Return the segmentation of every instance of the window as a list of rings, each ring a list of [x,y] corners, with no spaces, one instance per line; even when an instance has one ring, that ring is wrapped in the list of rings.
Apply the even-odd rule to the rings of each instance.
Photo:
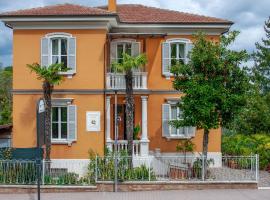
[[[184,62],[185,64],[185,44],[183,43],[171,43],[170,46],[171,52],[170,50],[171,54],[170,56],[171,58],[170,65],[172,66],[177,64],[178,62],[183,64]]]
[[[123,53],[125,53],[131,56],[138,56],[140,53],[140,43],[135,40],[131,39],[121,40],[116,39],[118,40],[113,40],[110,44],[110,65],[108,68],[108,72],[113,72],[111,68],[112,63],[117,62],[117,63],[121,63],[123,60]]]
[[[162,104],[162,136],[170,139],[170,138],[174,139],[181,138],[187,138],[194,137],[195,135],[195,131],[196,131],[195,127],[184,127],[178,128],[178,129],[170,125],[169,122],[173,120],[181,120],[182,118],[182,113],[180,109],[177,105],[177,102],[180,100],[176,101],[174,98],[173,100],[169,100],[168,103],[164,104]]]
[[[72,75],[76,73],[76,38],[71,35],[72,34],[64,33],[50,33],[41,39],[41,65],[44,66],[50,66],[48,65],[59,63],[57,64],[63,63],[64,66],[69,68],[69,70],[61,74]]]
[[[77,140],[77,109],[76,105],[71,105],[72,99],[66,98],[62,98],[64,99],[53,99],[52,101],[51,122],[51,135],[52,143],[71,143]]]
[[[180,108],[176,105],[171,105],[171,117],[170,115],[171,120],[181,120],[181,113]],[[171,126],[171,128],[170,135],[173,136],[177,136],[181,135],[180,136],[184,134],[183,128],[177,129],[175,127]]]
[[[189,58],[188,54],[191,50],[193,47],[192,43],[187,39],[170,39],[162,43],[162,74],[168,77],[172,76],[171,72],[171,66],[172,66],[178,63],[187,63],[189,62]]]
[[[117,46],[117,61],[118,63],[122,63],[123,59],[123,54],[125,53],[129,55],[131,55],[132,44],[127,42],[123,43],[118,43]]]
[[[52,64],[58,64],[63,63],[64,67],[67,67],[67,39],[65,38],[53,38],[51,41],[51,58]]]
[[[67,107],[53,107],[52,110],[52,140],[67,140]]]

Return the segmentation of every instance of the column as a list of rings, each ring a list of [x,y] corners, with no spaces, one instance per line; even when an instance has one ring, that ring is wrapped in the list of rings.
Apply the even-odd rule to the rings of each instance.
[[[111,98],[110,96],[106,96],[106,146],[111,152],[112,150],[112,145],[113,141],[111,139],[111,135],[110,130],[111,126],[110,119],[111,121],[110,116],[111,112],[110,111],[110,98]]]
[[[140,142],[140,147],[141,153],[140,151],[141,156],[148,156],[149,150],[148,130],[147,118],[147,108],[148,96],[141,96],[142,104],[142,128],[141,126],[142,136]]]

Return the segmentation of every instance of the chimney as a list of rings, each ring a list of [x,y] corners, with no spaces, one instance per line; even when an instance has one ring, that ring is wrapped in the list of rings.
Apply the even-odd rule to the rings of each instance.
[[[116,12],[117,7],[116,2],[116,0],[108,0],[108,11],[112,12]]]

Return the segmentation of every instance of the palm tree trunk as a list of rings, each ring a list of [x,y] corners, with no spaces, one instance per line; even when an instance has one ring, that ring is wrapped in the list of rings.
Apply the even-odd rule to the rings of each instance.
[[[134,111],[134,105],[133,86],[133,74],[131,70],[128,70],[126,73],[125,77],[126,83],[126,111],[125,109],[126,115],[126,131],[128,142],[128,155],[131,156],[132,156],[133,150],[133,142],[134,120],[134,115],[133,117]]]
[[[51,98],[53,87],[54,86],[49,83],[50,82],[44,81],[42,86],[43,88],[43,92],[45,103],[45,136],[46,154],[46,160],[48,161],[50,160],[51,146],[51,106]]]
[[[207,172],[207,157],[208,149],[209,135],[209,131],[208,129],[204,129],[203,142],[203,157],[202,159],[204,160],[203,164],[205,165],[201,167],[204,167],[204,178],[206,178]]]

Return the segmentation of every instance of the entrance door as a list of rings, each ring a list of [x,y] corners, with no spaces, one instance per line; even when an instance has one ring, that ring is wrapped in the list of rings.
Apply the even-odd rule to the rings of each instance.
[[[125,104],[118,104],[117,107],[118,126],[118,140],[126,140],[125,129],[126,125],[125,114]],[[114,109],[113,116],[113,123],[114,121],[113,125],[114,125],[113,127],[115,127],[115,123],[114,116],[115,111],[115,107],[113,104],[113,111]]]
[[[118,140],[127,140],[126,129],[126,115],[125,111],[126,105],[124,104],[118,104],[117,109],[118,123]],[[115,123],[114,119],[115,107],[113,104],[113,133],[114,131]],[[134,119],[133,123],[135,124],[135,106],[134,108],[134,112],[133,117],[134,115]]]

